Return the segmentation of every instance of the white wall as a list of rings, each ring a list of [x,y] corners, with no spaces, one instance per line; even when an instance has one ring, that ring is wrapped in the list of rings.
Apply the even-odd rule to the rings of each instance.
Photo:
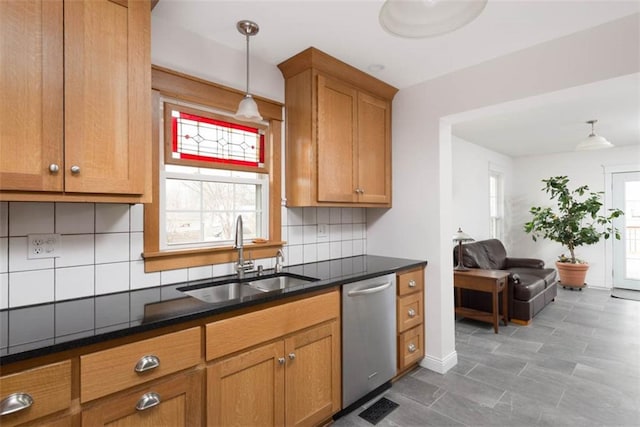
[[[451,255],[451,236],[455,229],[453,216],[450,126],[456,114],[606,79],[638,72],[640,68],[639,18],[637,14],[589,30],[555,40],[474,66],[400,91],[393,102],[393,210],[369,212],[367,233],[368,253],[428,259],[426,299],[426,358],[422,365],[443,373],[456,364],[453,306]]]
[[[508,156],[498,153],[457,137],[452,137],[453,183],[453,220],[454,228],[460,227],[475,240],[481,240],[490,238],[489,185],[489,171],[493,170],[501,173],[503,178],[505,208],[509,205],[511,198],[511,190],[513,181],[512,172],[512,159]],[[509,211],[505,209],[505,223],[503,242],[506,246],[510,240],[508,223]]]
[[[514,170],[518,171],[515,177],[514,194],[512,207],[513,213],[513,221],[510,233],[514,239],[512,250],[513,256],[530,256],[545,260],[545,264],[552,265],[561,253],[568,254],[568,250],[557,243],[544,240],[533,241],[531,236],[523,232],[524,223],[530,219],[529,209],[533,206],[550,206],[555,208],[544,191],[540,191],[544,184],[540,181],[552,176],[567,175],[570,180],[570,189],[587,184],[592,192],[607,192],[611,190],[605,188],[605,168],[615,166],[640,165],[640,140],[637,145],[606,150],[566,153],[544,156],[531,156],[514,159]],[[606,252],[612,243],[603,241],[595,245],[579,247],[576,251],[576,256],[589,262],[590,266],[586,279],[589,286],[604,287],[611,288],[611,265]]]

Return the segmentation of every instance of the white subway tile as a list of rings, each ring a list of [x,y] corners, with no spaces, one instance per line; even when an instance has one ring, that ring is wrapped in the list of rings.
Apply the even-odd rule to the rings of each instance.
[[[87,265],[92,265],[95,263],[94,234],[82,234],[78,235],[61,235],[61,256],[55,259],[55,264],[56,268],[61,267],[65,267]]]
[[[130,235],[130,252],[129,259],[133,261],[136,260],[143,260],[142,255],[144,248],[144,232],[131,232]]]
[[[48,234],[54,232],[54,203],[23,202],[11,202],[9,205],[9,236],[25,236],[29,234]]]
[[[160,272],[161,280],[161,285],[165,285],[170,284],[184,282],[188,280],[188,270],[186,269],[165,270]]]
[[[341,229],[342,240],[344,241],[353,239],[353,224],[342,224]]]
[[[349,224],[353,223],[353,209],[351,208],[342,208],[341,211],[341,223],[344,224]]]
[[[330,242],[330,259],[334,259],[341,258],[342,256],[342,242],[338,241],[334,242]]]
[[[144,204],[136,204],[130,207],[130,231],[135,232],[140,232],[144,231]]]
[[[285,226],[288,225],[288,208],[284,207],[286,206],[281,206],[281,226]]]
[[[205,279],[213,277],[212,270],[212,265],[207,265],[209,266],[192,267],[188,269],[188,280],[190,281],[194,280]]]
[[[288,215],[287,224],[290,226],[299,226],[303,225],[303,208],[289,208],[288,211]]]
[[[317,223],[320,224],[329,224],[330,222],[330,208],[324,207],[318,207],[317,210]]]
[[[365,225],[362,223],[356,223],[354,224],[353,225],[353,234],[352,232],[353,239],[363,239],[365,236]]]
[[[310,225],[317,224],[317,209],[314,207],[306,207],[304,208],[303,209],[303,225]]]
[[[212,277],[218,277],[233,274],[235,266],[234,263],[226,263],[222,264],[218,264],[212,265]]]
[[[353,208],[352,211],[353,223],[356,224],[360,224],[365,222],[364,217],[364,208]]]
[[[337,241],[341,241],[342,239],[342,225],[338,224],[331,224],[329,227],[329,240],[332,242]]]
[[[317,260],[317,245],[315,244],[307,244],[303,245],[303,262],[305,263],[316,262]]]
[[[0,202],[0,237],[8,237],[9,233],[9,228],[8,217],[9,209],[8,202]]]
[[[304,238],[303,226],[289,226],[288,229],[288,244],[293,245],[303,244]]]
[[[355,256],[363,255],[364,253],[364,246],[363,242],[365,242],[361,239],[351,241],[353,242],[353,248],[352,255]]]
[[[129,290],[130,286],[130,266],[128,261],[126,262],[111,263],[103,264],[99,264],[95,266],[95,294],[100,295],[110,293],[125,291]]]
[[[288,247],[288,261],[285,265],[294,265],[303,263],[303,245],[293,245]]]
[[[96,233],[107,233],[128,232],[130,229],[129,206],[128,204],[95,204],[96,216]]]
[[[50,302],[54,300],[54,269],[44,270],[28,271],[13,273],[9,273],[9,307],[16,307],[35,304]]]
[[[265,270],[273,268],[274,262],[272,258],[261,258],[263,259],[259,259],[255,260],[255,267],[257,270],[257,268],[260,264],[263,268]]]
[[[303,228],[303,243],[305,244],[309,244],[316,243],[317,241],[317,226],[315,225],[304,225]]]
[[[63,268],[57,268],[55,271],[55,297],[56,301],[84,297],[94,295],[95,289],[95,269],[94,265]]]
[[[8,272],[9,264],[9,250],[8,252],[9,239],[5,237],[0,237],[0,273],[4,273]]]
[[[9,240],[9,272],[27,271],[36,270],[50,269],[54,268],[54,258],[30,259],[27,258],[28,241],[27,237],[11,237]]]
[[[56,218],[55,225],[56,233],[61,234],[86,234],[95,232],[95,204],[91,203],[55,203],[55,212]]]
[[[132,261],[130,264],[130,289],[138,289],[150,287],[159,286],[160,284],[160,272],[145,273],[144,268],[144,263],[143,259],[138,261]]]
[[[282,225],[284,226],[281,227],[281,240],[287,242],[288,240],[288,228],[290,227]]]
[[[328,243],[318,243],[317,246],[317,259],[318,261],[322,261],[327,260],[331,258],[330,253],[330,244]]]
[[[129,233],[110,233],[106,234],[95,234],[95,260],[96,264],[119,262],[129,260],[130,253],[129,244]]]
[[[0,309],[4,309],[8,308],[9,302],[9,290],[8,273],[2,273],[0,276]]]
[[[342,246],[341,250],[342,254],[342,257],[349,257],[353,255],[353,245],[351,240],[341,241]]]
[[[339,224],[342,222],[341,215],[341,208],[330,208],[330,219],[329,223],[332,224]]]

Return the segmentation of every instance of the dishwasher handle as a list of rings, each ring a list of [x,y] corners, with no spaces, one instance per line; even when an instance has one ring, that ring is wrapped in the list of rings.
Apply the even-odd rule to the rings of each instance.
[[[385,290],[389,288],[392,284],[392,282],[388,282],[379,286],[372,287],[359,290],[353,290],[348,292],[347,294],[349,297],[353,297],[362,295],[366,295],[384,291]]]

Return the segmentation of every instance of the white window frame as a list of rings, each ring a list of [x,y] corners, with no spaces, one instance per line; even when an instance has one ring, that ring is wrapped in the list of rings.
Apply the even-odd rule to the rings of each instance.
[[[489,217],[490,237],[503,241],[504,235],[504,175],[502,172],[489,168]],[[496,180],[496,190],[497,194],[493,195],[491,182],[492,178]],[[492,215],[492,205],[495,198],[496,215]]]

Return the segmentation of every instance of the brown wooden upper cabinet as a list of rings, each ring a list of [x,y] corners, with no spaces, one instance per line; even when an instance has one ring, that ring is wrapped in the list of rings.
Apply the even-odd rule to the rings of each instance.
[[[285,79],[286,141],[286,197],[288,206],[358,206],[391,207],[391,103],[397,89],[314,48],[310,48],[278,65]]]
[[[0,2],[0,85],[3,101],[0,106],[0,200],[105,201],[143,202],[147,192],[150,197],[151,134],[150,5],[148,1],[116,1],[10,0]]]

